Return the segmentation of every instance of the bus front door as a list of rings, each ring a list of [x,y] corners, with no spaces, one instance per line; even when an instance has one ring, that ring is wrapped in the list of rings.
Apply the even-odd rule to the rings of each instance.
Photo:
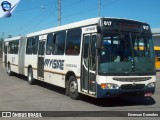
[[[43,39],[44,40],[39,40],[39,45],[38,58],[38,79],[42,79],[43,81],[44,75],[44,58],[45,44],[45,40]]]
[[[82,92],[84,92],[88,94],[93,95],[95,96],[96,94],[96,73],[95,75],[96,67],[96,58],[95,60],[96,52],[96,47],[95,49],[97,35],[95,34],[88,34],[84,35],[83,49],[82,60],[82,68],[81,66],[82,70],[81,72],[82,78],[82,85],[81,83],[82,88]]]

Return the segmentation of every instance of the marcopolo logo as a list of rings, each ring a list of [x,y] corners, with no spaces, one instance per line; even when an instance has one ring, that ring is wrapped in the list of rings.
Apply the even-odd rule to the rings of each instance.
[[[2,0],[1,4],[0,2],[1,6],[0,13],[0,17],[10,17],[13,12],[17,6],[20,1],[21,0],[6,0],[4,1]]]

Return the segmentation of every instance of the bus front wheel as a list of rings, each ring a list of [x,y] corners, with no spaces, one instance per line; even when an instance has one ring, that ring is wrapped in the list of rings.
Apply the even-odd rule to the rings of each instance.
[[[35,83],[35,79],[33,77],[33,72],[32,68],[29,68],[28,71],[28,82],[31,86],[32,85]]]
[[[73,76],[72,75],[69,79],[69,94],[70,98],[75,99],[75,100],[80,99],[81,96],[79,92],[78,91],[78,84],[76,78]]]
[[[69,96],[69,80],[67,80],[65,84],[66,88],[65,91],[65,95],[68,96]]]

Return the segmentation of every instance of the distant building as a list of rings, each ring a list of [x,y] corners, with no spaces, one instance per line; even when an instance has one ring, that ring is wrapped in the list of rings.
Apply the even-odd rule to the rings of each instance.
[[[160,46],[160,28],[153,28],[151,29],[152,31],[154,43],[155,46]]]

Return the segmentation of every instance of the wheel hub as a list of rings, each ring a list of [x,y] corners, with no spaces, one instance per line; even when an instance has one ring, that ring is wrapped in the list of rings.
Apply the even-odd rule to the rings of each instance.
[[[76,81],[72,81],[70,84],[70,89],[71,93],[75,93],[77,89],[77,85]]]

